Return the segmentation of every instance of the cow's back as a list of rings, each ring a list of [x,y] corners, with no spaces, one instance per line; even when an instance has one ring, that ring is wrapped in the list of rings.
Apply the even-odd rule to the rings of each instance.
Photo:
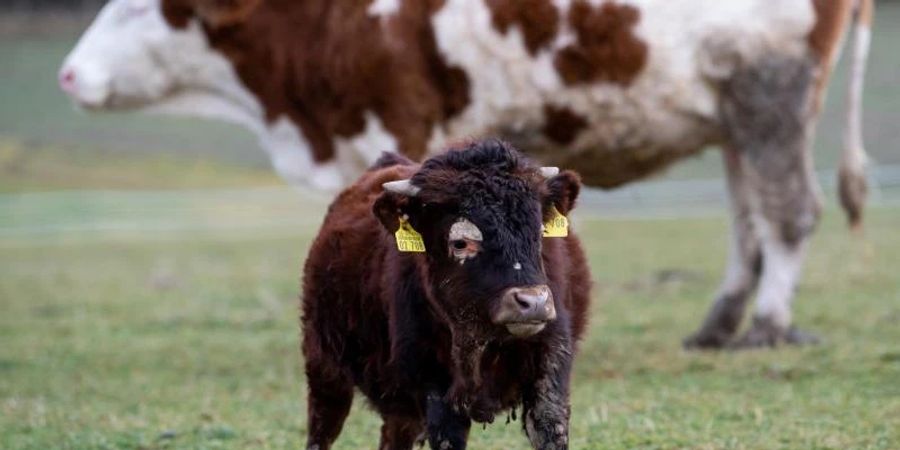
[[[765,0],[691,0],[674,2],[666,0],[629,0],[610,2],[572,2],[567,10],[557,10],[559,26],[535,46],[529,32],[539,26],[531,22],[513,19],[499,27],[497,17],[503,17],[503,8],[491,5],[516,2],[485,2],[481,0],[449,0],[433,18],[438,45],[447,61],[464,69],[471,85],[471,101],[460,115],[450,119],[444,132],[436,131],[430,151],[438,151],[443,138],[500,134],[546,164],[578,168],[586,184],[611,188],[649,174],[722,139],[718,84],[739,69],[772,52],[803,58],[810,52],[808,38],[816,18],[811,0],[788,0],[776,2]]]
[[[318,186],[341,185],[363,171],[384,151],[397,151],[417,160],[446,148],[446,143],[470,137],[501,136],[544,164],[579,168],[584,183],[609,189],[649,175],[712,144],[724,144],[728,133],[721,117],[721,85],[743,69],[769,57],[812,58],[826,72],[852,0],[679,0],[538,0],[525,2],[474,0],[342,2],[277,0],[262,2],[235,34],[231,28],[204,28],[212,47],[226,55],[256,102],[249,109],[262,109],[264,122],[259,128],[279,172]]]

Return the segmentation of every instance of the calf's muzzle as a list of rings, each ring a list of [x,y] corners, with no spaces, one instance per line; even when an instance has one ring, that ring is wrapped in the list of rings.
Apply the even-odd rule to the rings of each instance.
[[[510,333],[517,337],[528,337],[540,332],[548,322],[553,321],[556,317],[556,312],[551,291],[547,285],[536,285],[538,286],[518,287],[510,288],[504,291],[492,317],[492,321],[496,324],[505,326]]]

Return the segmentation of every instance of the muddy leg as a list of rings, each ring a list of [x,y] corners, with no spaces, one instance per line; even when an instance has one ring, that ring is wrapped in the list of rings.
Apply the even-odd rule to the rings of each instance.
[[[466,448],[468,435],[471,424],[470,418],[464,413],[459,412],[436,391],[427,395],[426,415],[428,440],[431,448],[435,450],[462,450]]]
[[[786,240],[771,228],[763,233],[763,243],[764,265],[757,301],[756,309],[750,329],[732,345],[737,348],[773,347],[783,343],[792,344],[815,344],[819,339],[812,335],[796,329],[792,325],[791,305],[794,293],[801,271],[807,243],[805,238],[797,241]]]
[[[722,348],[731,341],[742,321],[748,299],[758,284],[761,265],[761,248],[751,220],[752,213],[749,188],[740,156],[737,152],[727,149],[723,151],[732,209],[732,233],[726,273],[714,302],[710,309],[704,322],[699,330],[684,341],[685,348]]]
[[[751,207],[751,220],[762,250],[762,269],[757,298],[757,306],[751,329],[735,343],[736,347],[776,346],[781,343],[806,343],[815,340],[810,336],[792,329],[791,303],[800,274],[808,240],[818,222],[820,211],[820,190],[814,176],[810,145],[814,122],[814,103],[811,97],[816,65],[808,58],[770,54],[737,71],[722,87],[722,117],[731,145],[740,155]]]
[[[571,343],[567,341],[550,344],[541,361],[541,372],[533,384],[525,389],[523,397],[523,422],[526,433],[534,449],[539,450],[568,450],[569,424],[570,410],[569,385],[571,366]]]
[[[422,423],[418,420],[400,417],[386,416],[381,431],[381,440],[379,446],[379,450],[405,450],[412,449],[414,445],[422,434],[423,428]]]

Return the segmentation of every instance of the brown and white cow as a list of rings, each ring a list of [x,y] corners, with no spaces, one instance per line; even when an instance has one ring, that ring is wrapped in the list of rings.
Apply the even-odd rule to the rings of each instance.
[[[790,305],[809,236],[819,219],[820,193],[812,174],[811,135],[840,42],[854,16],[856,28],[846,147],[840,172],[840,196],[854,226],[860,224],[865,188],[859,109],[872,9],[872,0],[406,0],[111,0],[67,59],[59,77],[62,87],[80,104],[90,109],[144,109],[216,116],[242,123],[258,134],[276,169],[291,183],[329,190],[347,184],[386,150],[395,150],[418,160],[460,137],[500,135],[544,163],[578,169],[587,185],[612,188],[656,172],[713,144],[722,147],[733,206],[733,248],[724,282],[705,325],[686,342],[689,346],[718,347],[731,343],[751,346],[804,342],[812,338],[792,329]],[[758,290],[756,318],[747,335],[733,341],[749,295]]]

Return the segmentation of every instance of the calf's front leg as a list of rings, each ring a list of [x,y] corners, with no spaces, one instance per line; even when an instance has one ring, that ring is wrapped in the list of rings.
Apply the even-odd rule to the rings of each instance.
[[[462,450],[466,448],[468,435],[472,420],[463,412],[459,411],[444,399],[443,395],[436,391],[432,391],[427,395],[426,404],[426,423],[429,446],[434,450]]]
[[[569,417],[570,413],[569,390],[569,383],[571,368],[571,349],[569,343],[558,346],[557,354],[550,355],[541,365],[541,372],[532,385],[525,391],[523,401],[523,415],[525,431],[534,449],[545,450],[564,450],[568,448]]]

